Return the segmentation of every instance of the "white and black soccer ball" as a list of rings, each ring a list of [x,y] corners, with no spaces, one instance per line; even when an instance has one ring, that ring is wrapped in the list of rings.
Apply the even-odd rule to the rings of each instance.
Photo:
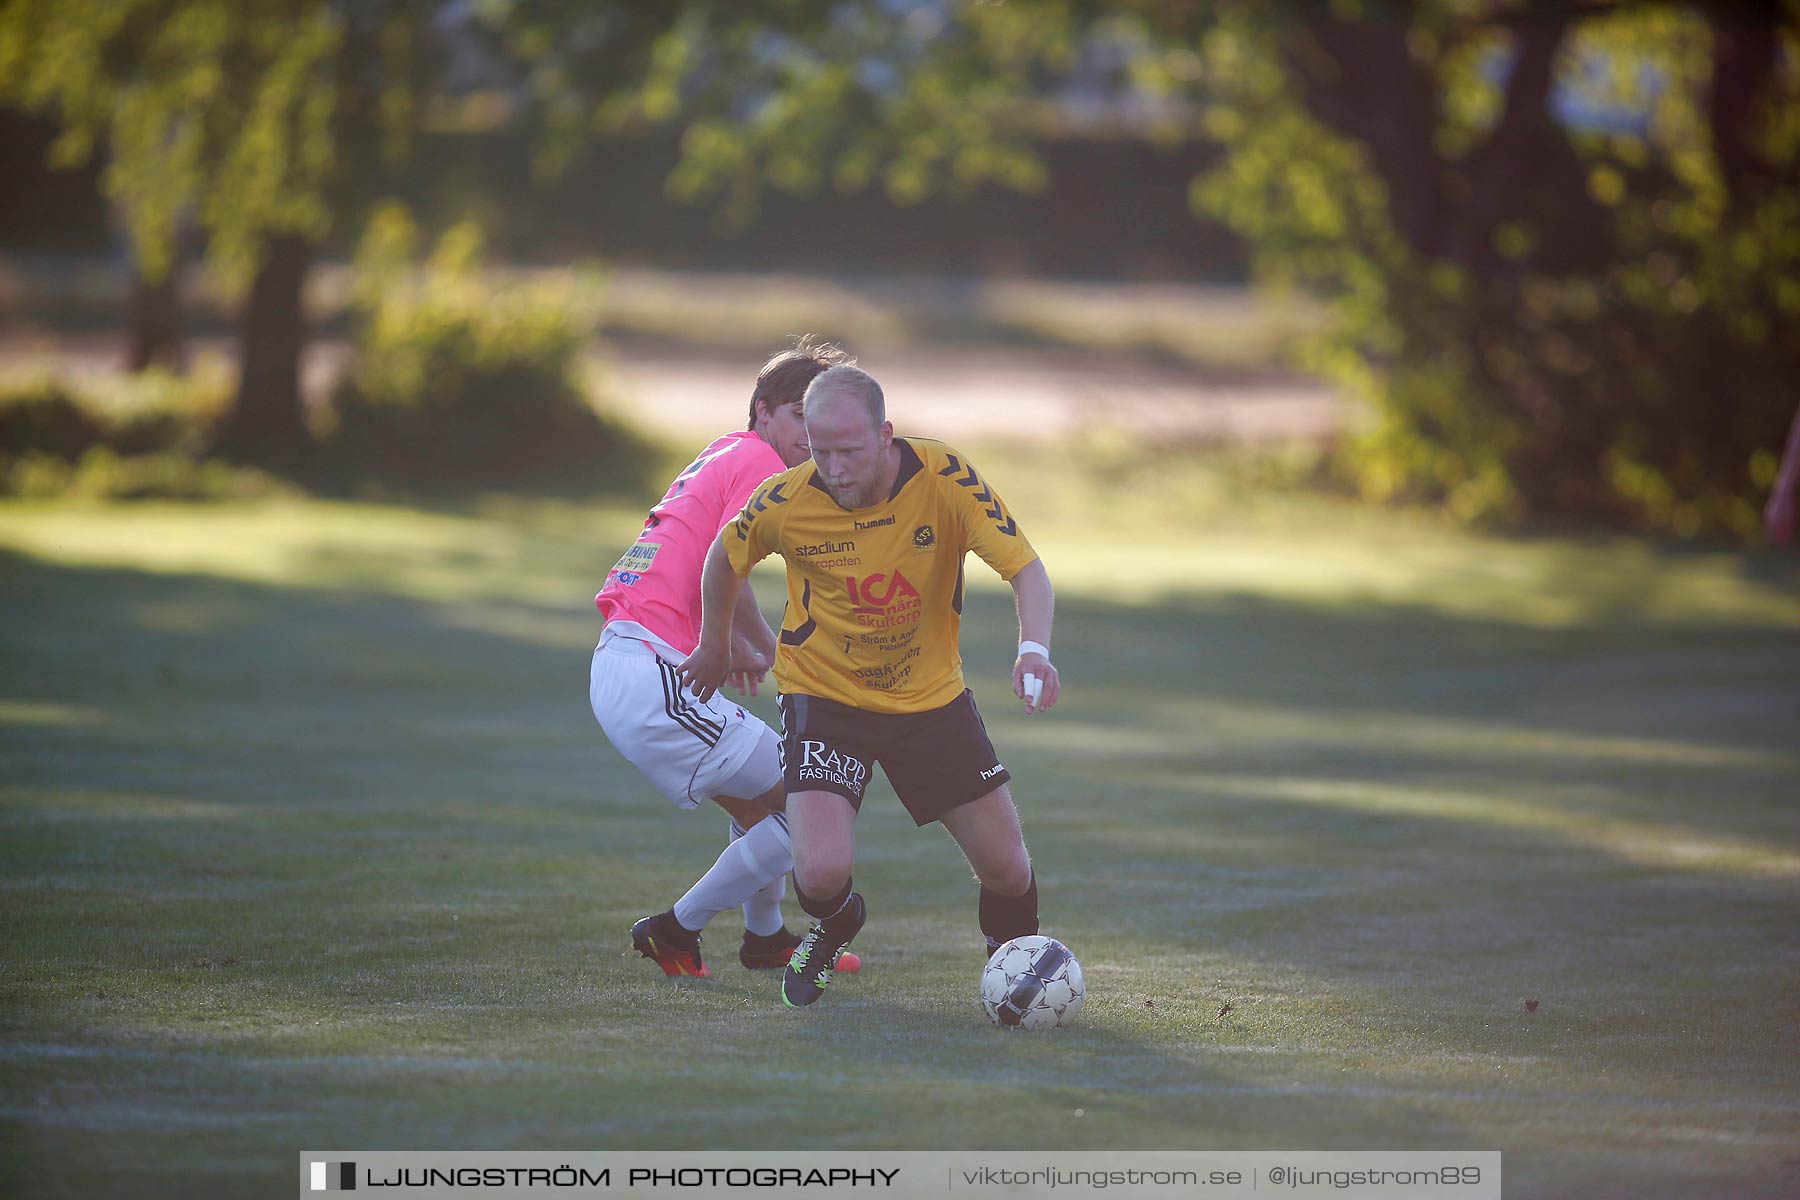
[[[1058,940],[1039,934],[1009,940],[998,948],[988,962],[981,977],[981,1003],[989,1019],[1001,1027],[1033,1030],[1065,1027],[1073,1023],[1085,1000],[1085,984],[1082,969],[1070,950]]]

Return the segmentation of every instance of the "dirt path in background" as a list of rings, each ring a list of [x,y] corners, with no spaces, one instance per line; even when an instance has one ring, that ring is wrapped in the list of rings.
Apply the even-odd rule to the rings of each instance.
[[[900,431],[957,439],[1057,439],[1111,432],[1137,438],[1191,442],[1250,443],[1330,437],[1353,420],[1353,408],[1328,387],[1302,376],[1225,379],[1158,363],[1068,351],[956,347],[934,352],[915,350],[862,358],[862,365],[881,381]],[[655,434],[693,438],[744,419],[756,363],[727,361],[711,351],[695,354],[625,343],[592,360],[598,376],[611,381],[605,406]],[[112,373],[123,359],[123,339],[117,335],[0,335],[0,371],[45,364],[80,376]],[[342,340],[321,339],[308,348],[302,382],[310,401],[325,397],[347,361],[349,348]],[[228,356],[233,348],[229,339],[193,339],[194,356]]]
[[[1059,439],[1110,430],[1142,438],[1241,443],[1329,437],[1347,424],[1349,407],[1329,388],[1305,377],[1218,380],[1190,371],[1064,351],[980,350],[960,347],[933,353],[911,351],[889,356],[864,356],[860,363],[881,382],[899,431],[956,439]],[[610,371],[630,406],[621,408],[646,427],[691,433],[746,414],[755,365],[683,358],[673,353],[624,353],[612,360]]]

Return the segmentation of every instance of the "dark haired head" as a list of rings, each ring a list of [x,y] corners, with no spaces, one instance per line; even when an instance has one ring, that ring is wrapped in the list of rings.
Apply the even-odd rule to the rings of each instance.
[[[854,359],[841,349],[827,342],[815,342],[811,335],[801,335],[792,347],[775,355],[760,370],[750,403],[747,429],[756,429],[759,410],[766,408],[772,411],[784,406],[801,402],[809,385],[818,375],[835,366],[853,363]]]

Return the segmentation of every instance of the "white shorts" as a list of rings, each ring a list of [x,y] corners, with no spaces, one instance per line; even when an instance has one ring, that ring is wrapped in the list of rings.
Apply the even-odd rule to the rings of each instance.
[[[721,793],[750,799],[780,785],[779,738],[767,724],[718,692],[704,704],[683,688],[675,669],[680,660],[666,644],[653,643],[614,629],[619,622],[607,625],[593,658],[590,681],[590,703],[595,716],[612,745],[677,806],[691,809]],[[747,764],[761,769],[747,772]]]

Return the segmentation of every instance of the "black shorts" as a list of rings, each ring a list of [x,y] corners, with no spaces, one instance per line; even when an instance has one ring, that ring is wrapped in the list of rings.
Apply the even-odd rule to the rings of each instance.
[[[878,763],[916,825],[923,826],[1009,782],[1010,774],[999,761],[969,690],[941,708],[919,713],[891,714],[869,712],[817,697],[797,694],[781,696],[783,781],[788,792],[827,791],[844,796],[859,811],[872,766]]]

